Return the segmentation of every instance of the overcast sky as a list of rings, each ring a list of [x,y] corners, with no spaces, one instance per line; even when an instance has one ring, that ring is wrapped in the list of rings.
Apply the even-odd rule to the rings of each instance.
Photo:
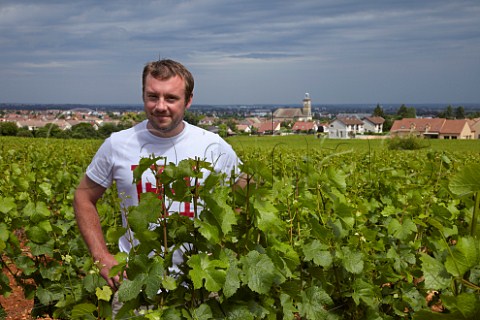
[[[0,102],[107,104],[141,104],[141,70],[146,62],[161,57],[180,61],[192,71],[196,80],[194,104],[300,104],[306,92],[310,93],[313,105],[352,103],[480,103],[480,0],[407,0],[399,1],[291,0],[287,1],[251,0],[144,0],[132,1],[0,0]]]

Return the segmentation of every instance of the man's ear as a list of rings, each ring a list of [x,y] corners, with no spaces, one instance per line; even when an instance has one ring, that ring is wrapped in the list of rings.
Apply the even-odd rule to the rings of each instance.
[[[190,96],[190,97],[187,102],[185,106],[185,109],[189,109],[192,103],[193,99],[193,92]]]

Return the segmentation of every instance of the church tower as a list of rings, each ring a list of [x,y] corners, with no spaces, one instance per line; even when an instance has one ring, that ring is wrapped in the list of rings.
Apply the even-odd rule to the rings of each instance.
[[[303,106],[302,110],[303,116],[306,121],[312,120],[311,105],[311,101],[309,93],[305,93],[305,96],[303,100]]]

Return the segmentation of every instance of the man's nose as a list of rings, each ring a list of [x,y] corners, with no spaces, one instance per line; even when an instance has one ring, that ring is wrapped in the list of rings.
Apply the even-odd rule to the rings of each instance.
[[[161,97],[160,97],[157,102],[155,106],[155,110],[159,111],[163,111],[167,109],[167,105],[165,99]]]

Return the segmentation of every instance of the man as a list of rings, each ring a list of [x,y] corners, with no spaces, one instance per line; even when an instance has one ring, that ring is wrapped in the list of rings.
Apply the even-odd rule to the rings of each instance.
[[[102,231],[96,204],[105,191],[115,181],[124,209],[137,204],[141,192],[155,191],[155,178],[151,172],[145,172],[139,184],[133,184],[133,169],[138,165],[141,158],[153,155],[165,157],[167,162],[179,163],[181,160],[197,158],[213,163],[215,171],[228,173],[238,172],[239,159],[231,147],[217,135],[187,123],[183,120],[185,112],[191,105],[193,96],[194,80],[190,72],[180,63],[170,60],[161,60],[148,63],[144,68],[142,80],[143,103],[147,119],[133,127],[113,134],[100,147],[88,168],[75,193],[74,208],[79,229],[95,261],[101,264],[101,275],[114,290],[118,286],[119,276],[109,277],[109,271],[117,262],[112,254],[108,251]],[[170,210],[192,217],[192,204],[176,202],[171,205]],[[133,239],[128,231],[119,241],[119,251],[128,252],[132,248]],[[122,212],[123,225],[126,226],[125,212]]]

